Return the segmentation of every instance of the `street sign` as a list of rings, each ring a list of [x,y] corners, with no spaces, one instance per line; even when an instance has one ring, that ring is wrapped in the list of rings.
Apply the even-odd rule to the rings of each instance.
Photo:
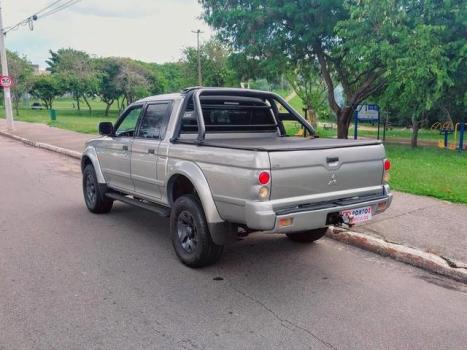
[[[0,86],[5,87],[3,88],[8,88],[12,86],[13,85],[13,81],[11,77],[9,76],[0,76]]]
[[[358,119],[361,121],[378,121],[379,117],[379,106],[376,104],[367,104],[363,105],[359,105],[357,109],[358,115]]]

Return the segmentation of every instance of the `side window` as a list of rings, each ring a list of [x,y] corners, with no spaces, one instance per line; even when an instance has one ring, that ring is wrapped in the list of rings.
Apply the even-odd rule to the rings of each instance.
[[[158,139],[164,134],[166,125],[167,123],[169,107],[170,104],[168,102],[162,103],[152,104],[148,105],[145,113],[141,121],[140,126],[138,130],[137,137],[145,138]]]
[[[138,106],[134,108],[130,110],[129,110],[124,118],[119,124],[115,132],[115,136],[120,137],[125,136],[129,137],[133,137],[135,133],[137,122],[142,109],[142,106]]]

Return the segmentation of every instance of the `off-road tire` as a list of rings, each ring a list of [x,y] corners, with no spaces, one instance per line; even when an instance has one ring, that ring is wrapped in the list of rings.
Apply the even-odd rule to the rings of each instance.
[[[203,267],[214,263],[221,257],[224,246],[213,243],[202,206],[197,197],[190,194],[179,196],[172,206],[170,221],[170,226],[172,243],[176,253],[181,262],[190,267]]]
[[[97,214],[108,213],[112,208],[113,204],[113,200],[105,196],[105,185],[100,184],[98,183],[94,168],[92,164],[88,164],[85,168],[83,172],[83,192],[85,203],[89,211]]]
[[[321,228],[307,231],[299,232],[292,233],[286,234],[289,239],[296,242],[304,243],[308,243],[313,242],[320,239],[321,238],[325,235],[327,231],[327,227],[323,228]]]

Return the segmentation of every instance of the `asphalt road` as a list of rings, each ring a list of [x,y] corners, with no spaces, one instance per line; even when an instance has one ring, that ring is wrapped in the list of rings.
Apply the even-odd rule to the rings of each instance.
[[[417,269],[326,239],[311,245],[293,243],[279,235],[253,235],[227,248],[222,260],[215,266],[197,270],[186,268],[175,258],[168,236],[168,221],[151,213],[119,204],[108,215],[93,215],[85,209],[81,192],[81,180],[78,162],[50,152],[37,149],[0,137],[0,349],[309,349],[465,349],[467,345],[467,286],[429,274]]]

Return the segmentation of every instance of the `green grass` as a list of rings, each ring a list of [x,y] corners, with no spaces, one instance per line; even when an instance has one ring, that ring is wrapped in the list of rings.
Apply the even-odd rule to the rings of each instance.
[[[29,122],[46,124],[52,126],[60,128],[84,133],[95,134],[98,132],[98,124],[102,121],[115,121],[119,113],[115,103],[110,110],[108,116],[105,116],[105,104],[97,99],[93,100],[89,100],[92,110],[90,115],[86,104],[81,103],[81,111],[73,108],[74,100],[67,98],[62,98],[55,101],[53,106],[57,113],[57,119],[54,123],[50,119],[48,110],[42,110],[20,109],[20,116],[13,115],[15,120]],[[4,118],[3,114],[1,117]],[[31,101],[31,103],[36,101]]]
[[[303,115],[303,111],[304,105],[302,99],[298,96],[296,96],[289,101],[288,102],[294,109],[302,115]]]
[[[467,154],[458,152],[430,147],[420,147],[413,149],[408,146],[400,145],[386,145],[387,154],[392,163],[390,184],[392,188],[399,191],[422,195],[430,196],[454,202],[463,203],[467,204]]]
[[[87,112],[83,111],[67,110],[57,110],[57,120],[54,122],[51,121],[47,110],[22,110],[19,115],[14,117],[15,120],[28,122],[41,123],[60,128],[85,133],[96,134],[98,130],[98,124],[102,121],[115,121],[118,114],[116,111],[111,111],[107,117],[104,116],[104,111],[94,111],[91,115]]]

